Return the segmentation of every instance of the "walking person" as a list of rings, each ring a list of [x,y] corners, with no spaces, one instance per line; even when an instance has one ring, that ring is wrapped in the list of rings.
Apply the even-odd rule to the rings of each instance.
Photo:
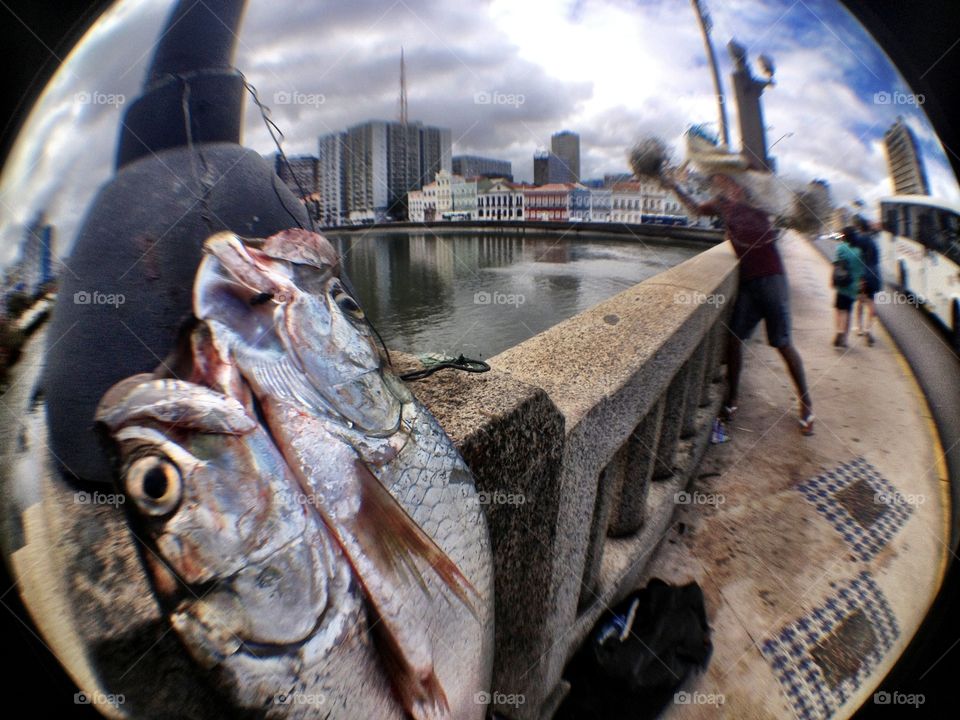
[[[858,336],[865,336],[868,346],[874,346],[875,340],[871,330],[876,314],[875,297],[882,287],[882,277],[880,266],[879,252],[875,240],[876,235],[865,218],[861,215],[857,215],[854,219],[856,245],[861,252],[864,269],[864,273],[855,309],[855,316]]]
[[[712,200],[704,203],[697,202],[679,185],[672,175],[663,173],[662,180],[694,215],[719,217],[739,261],[739,282],[737,298],[728,332],[727,357],[728,389],[720,420],[729,423],[736,411],[744,343],[763,319],[769,344],[779,352],[793,381],[800,405],[800,432],[812,436],[815,417],[800,355],[792,343],[788,288],[783,264],[776,243],[779,233],[772,223],[769,214],[752,201],[746,189],[728,174],[711,175],[711,185],[716,194]]]
[[[860,249],[856,245],[856,232],[853,226],[847,226],[842,231],[834,262],[833,284],[836,290],[835,305],[835,324],[836,334],[833,343],[834,347],[843,348],[848,347],[847,339],[850,327],[852,309],[860,293],[861,281],[864,275],[864,265]]]

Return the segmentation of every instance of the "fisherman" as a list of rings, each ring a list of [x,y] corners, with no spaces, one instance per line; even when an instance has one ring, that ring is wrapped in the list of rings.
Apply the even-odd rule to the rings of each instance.
[[[661,179],[694,215],[719,217],[739,260],[739,282],[737,298],[728,332],[727,357],[728,389],[719,420],[723,424],[729,424],[738,408],[737,401],[744,343],[750,337],[760,320],[764,320],[769,344],[778,350],[794,383],[800,405],[800,430],[803,435],[812,435],[815,417],[800,355],[792,343],[789,307],[789,292],[783,264],[775,243],[778,233],[767,212],[754,203],[745,188],[728,174],[716,173],[709,179],[716,193],[713,199],[704,203],[698,202],[683,189],[672,174],[664,172]],[[725,440],[725,433],[721,433],[719,443]]]

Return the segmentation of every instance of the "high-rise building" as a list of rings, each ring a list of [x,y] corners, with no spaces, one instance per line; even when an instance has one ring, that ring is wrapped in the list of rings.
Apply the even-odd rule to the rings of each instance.
[[[512,164],[508,161],[469,155],[459,155],[452,158],[453,174],[467,178],[476,177],[494,178],[499,177],[512,181]]]
[[[420,161],[419,176],[419,186],[435,181],[438,172],[442,170],[449,174],[452,174],[452,141],[450,129],[428,126],[421,126],[417,123],[419,130]]]
[[[551,138],[551,153],[558,158],[561,169],[559,171],[563,178],[557,182],[579,182],[580,176],[580,136],[576,133],[565,130],[554,134]]]
[[[343,156],[346,212],[350,221],[377,221],[385,219],[389,208],[388,179],[388,123],[383,121],[370,121],[350,128],[344,134]]]
[[[926,195],[930,194],[928,181],[916,138],[912,130],[904,123],[901,117],[894,124],[884,135],[888,166],[895,194],[917,194]]]
[[[608,173],[604,174],[603,183],[603,187],[607,188],[619,183],[626,182],[632,182],[635,178],[633,173],[626,172],[624,173]]]
[[[342,224],[347,217],[346,200],[346,167],[344,161],[345,133],[331,133],[320,138],[317,165],[317,190],[319,197],[318,215],[320,224],[329,226]]]
[[[422,128],[416,123],[391,122],[386,124],[387,130],[387,165],[388,203],[392,207],[405,202],[407,191],[422,187]]]
[[[46,220],[45,216],[41,211],[26,228],[20,244],[20,254],[18,260],[7,269],[5,281],[6,289],[32,296],[53,279],[53,254],[54,234],[53,227]]]
[[[303,194],[309,196],[317,192],[317,158],[309,155],[295,156],[289,157],[285,160],[281,153],[275,153],[275,172],[291,191],[299,198]]]
[[[440,170],[452,171],[451,133],[449,129],[425,126],[420,123],[407,123],[380,121],[367,121],[344,131],[321,137],[318,182],[322,218],[338,215],[341,219],[353,222],[384,221],[389,214],[396,219],[402,215],[409,191],[422,188],[425,183],[433,181]],[[340,197],[335,189],[340,186]]]
[[[551,152],[543,151],[539,151],[534,154],[534,185],[543,185],[564,182],[564,178],[568,177],[569,173],[559,158]]]

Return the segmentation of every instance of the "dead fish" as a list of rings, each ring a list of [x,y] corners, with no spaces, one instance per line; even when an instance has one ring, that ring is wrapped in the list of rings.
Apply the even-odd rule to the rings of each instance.
[[[368,601],[381,654],[403,708],[414,718],[482,718],[486,709],[475,697],[489,686],[492,662],[492,566],[489,536],[470,472],[439,424],[388,368],[364,313],[340,276],[338,256],[325,237],[308,231],[289,230],[262,240],[243,240],[229,232],[208,238],[194,287],[194,314],[205,324],[251,389],[267,427],[304,493],[315,499],[315,507],[349,561]]]
[[[191,381],[140,375],[121,381],[103,396],[96,418],[109,431],[118,452],[120,481],[135,534],[142,540],[142,558],[173,629],[194,661],[212,674],[234,716],[278,718],[382,718],[400,720],[405,716],[371,638],[365,601],[346,558],[303,493],[270,436],[251,413],[247,401]],[[200,351],[193,379],[230,376],[229,366],[217,367],[209,336],[200,327],[191,342]]]

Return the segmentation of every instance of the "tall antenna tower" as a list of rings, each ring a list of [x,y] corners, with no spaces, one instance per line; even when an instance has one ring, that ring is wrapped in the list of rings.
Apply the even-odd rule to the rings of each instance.
[[[402,125],[406,127],[408,120],[408,113],[406,79],[404,53],[402,45],[401,47],[400,72],[400,87],[399,110],[399,120]]]

